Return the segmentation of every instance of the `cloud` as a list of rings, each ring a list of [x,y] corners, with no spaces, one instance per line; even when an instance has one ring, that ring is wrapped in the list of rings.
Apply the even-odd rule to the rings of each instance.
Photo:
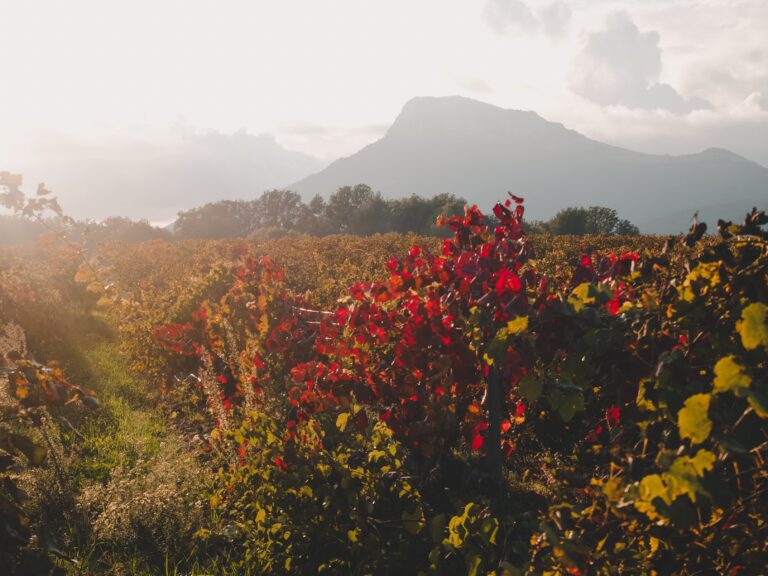
[[[705,75],[701,83],[707,90],[716,94],[726,94],[730,100],[738,98],[744,98],[763,111],[768,111],[768,75],[757,75],[731,72],[715,69]]]
[[[337,159],[354,153],[382,137],[390,127],[390,123],[371,123],[359,125],[350,125],[320,126],[312,124],[304,124],[284,125],[275,132],[278,144],[286,149],[301,152],[327,163]]]
[[[465,90],[475,93],[482,93],[484,94],[491,93],[493,90],[490,84],[484,80],[476,78],[465,78],[458,81],[459,86]]]
[[[735,104],[716,109],[698,110],[685,115],[681,115],[658,109],[632,109],[620,106],[603,107],[585,100],[576,101],[569,110],[551,114],[550,119],[563,122],[567,126],[596,140],[651,154],[692,154],[711,148],[724,148],[768,167],[768,112],[760,107],[757,97],[752,95]]]
[[[529,32],[542,31],[553,39],[565,34],[572,15],[571,10],[565,0],[555,0],[542,6],[535,10],[530,7],[528,3],[521,0],[487,0],[483,14],[486,23],[498,34],[506,34],[514,31]]]
[[[533,24],[535,19],[531,10],[526,3],[520,0],[488,0],[485,7],[484,14],[484,18],[487,24],[496,32],[500,34],[506,34],[510,29],[517,28],[524,28]]]
[[[293,124],[289,124],[281,127],[281,131],[287,134],[302,136],[324,136],[330,133],[331,131],[328,127],[310,123],[295,123]]]
[[[538,13],[540,23],[545,33],[551,37],[559,37],[565,34],[572,15],[571,9],[563,0],[555,1],[543,7]]]
[[[687,99],[669,85],[658,81],[662,70],[662,62],[658,31],[641,32],[626,12],[619,12],[608,16],[605,30],[590,34],[586,44],[576,59],[570,82],[571,89],[577,94],[599,105],[617,105],[639,109],[663,109],[679,115],[695,110],[711,108],[711,103],[699,98]]]

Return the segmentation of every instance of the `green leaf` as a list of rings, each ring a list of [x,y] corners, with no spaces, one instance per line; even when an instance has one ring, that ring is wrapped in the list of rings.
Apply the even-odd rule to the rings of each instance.
[[[761,418],[768,418],[768,394],[767,394],[761,390],[750,390],[748,393],[748,400],[750,405],[758,416]]]
[[[743,347],[748,350],[752,350],[760,346],[768,348],[768,305],[761,303],[753,303],[744,308],[741,315],[742,320],[737,322],[736,329],[741,336]]]
[[[684,406],[678,413],[678,421],[679,433],[682,438],[687,438],[691,440],[693,444],[699,444],[708,438],[712,429],[712,423],[708,416],[708,412],[711,398],[709,394],[697,394],[688,398],[685,402]]]
[[[429,524],[430,536],[434,543],[438,544],[442,541],[446,526],[446,519],[445,514],[440,514],[434,517],[433,517]]]
[[[530,375],[523,378],[519,381],[519,392],[530,402],[536,402],[540,397],[542,393],[544,383],[543,380],[537,378],[534,376]]]
[[[558,411],[563,421],[568,422],[572,419],[576,412],[584,410],[584,404],[583,393],[581,388],[568,381],[557,381],[549,393],[547,397],[551,409]]]
[[[744,372],[744,367],[736,361],[734,355],[730,355],[719,360],[714,367],[715,378],[714,383],[714,391],[717,393],[734,390],[738,393],[740,390],[749,388],[752,379]]]
[[[418,507],[411,513],[404,511],[401,516],[401,518],[405,529],[412,534],[417,535],[425,525],[422,511],[420,507]]]
[[[508,345],[507,343],[508,333],[507,328],[501,328],[493,339],[489,343],[484,355],[484,359],[488,365],[492,365],[496,364],[498,366],[503,364]]]

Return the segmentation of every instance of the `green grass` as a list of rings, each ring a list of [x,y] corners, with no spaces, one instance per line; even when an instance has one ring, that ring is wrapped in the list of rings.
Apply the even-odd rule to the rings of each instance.
[[[158,523],[163,536],[154,540],[145,533],[154,530],[152,510],[163,505],[163,490],[188,490],[191,499],[207,502],[204,487],[208,472],[190,453],[184,439],[170,427],[160,407],[154,383],[143,381],[131,371],[119,353],[116,335],[105,318],[98,313],[67,314],[73,320],[65,325],[66,332],[49,339],[45,355],[67,359],[62,368],[72,382],[94,392],[100,405],[92,411],[64,409],[62,414],[70,424],[61,428],[62,451],[70,455],[65,486],[56,490],[54,481],[40,485],[40,507],[60,510],[58,535],[66,554],[78,560],[76,565],[61,560],[60,565],[72,574],[205,574],[213,571],[195,565],[191,541],[180,534],[177,542],[173,538],[174,520],[190,533],[190,523],[184,524],[183,512],[177,507],[170,509],[177,514],[165,525],[162,516]],[[83,513],[81,501],[89,494],[96,494],[97,515],[112,506],[123,506],[131,516],[124,544],[119,529],[109,532],[107,537],[94,528],[93,505],[90,513]],[[142,504],[131,510],[131,503],[145,492],[158,499],[157,504]],[[136,524],[141,525],[145,511],[147,527],[136,528],[144,531],[138,536],[130,530]],[[104,497],[104,506],[99,510],[100,495]],[[65,355],[52,356],[57,351]],[[223,567],[215,567],[219,573]]]
[[[64,366],[68,374],[73,373],[77,383],[94,392],[98,398],[100,406],[93,414],[86,415],[77,425],[81,452],[73,465],[72,476],[77,485],[90,481],[105,482],[109,477],[110,471],[119,466],[132,468],[140,461],[147,462],[156,456],[167,434],[166,424],[152,397],[149,383],[140,382],[131,372],[119,354],[114,335],[107,333],[109,337],[102,331],[97,339],[94,334],[82,333],[82,344],[76,366]]]

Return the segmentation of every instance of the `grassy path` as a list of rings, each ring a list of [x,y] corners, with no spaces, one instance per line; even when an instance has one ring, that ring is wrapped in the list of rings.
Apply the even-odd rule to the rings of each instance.
[[[73,456],[67,459],[67,483],[58,503],[65,511],[60,535],[66,554],[77,559],[79,565],[61,564],[73,574],[173,574],[177,572],[173,567],[183,562],[188,554],[191,535],[200,525],[205,510],[203,491],[208,476],[179,434],[169,428],[158,403],[152,383],[139,381],[119,353],[116,335],[100,317],[91,314],[67,345],[79,351],[64,368],[72,381],[95,392],[101,405],[94,412],[78,416],[71,431],[62,429],[62,450]]]

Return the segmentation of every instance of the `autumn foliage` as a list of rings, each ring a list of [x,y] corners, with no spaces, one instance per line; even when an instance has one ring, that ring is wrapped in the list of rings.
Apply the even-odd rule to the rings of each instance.
[[[227,495],[296,480],[295,472],[365,439],[384,423],[403,452],[402,469],[419,498],[402,507],[401,521],[418,518],[409,526],[422,543],[408,560],[416,571],[572,573],[648,572],[685,574],[705,570],[757,573],[768,557],[765,545],[766,351],[766,216],[754,211],[742,226],[722,222],[718,240],[702,240],[703,229],[695,228],[680,247],[669,244],[655,253],[623,252],[581,257],[568,275],[540,276],[530,258],[532,246],[522,233],[522,200],[513,196],[493,209],[499,225],[491,230],[477,207],[444,222],[454,233],[436,252],[419,245],[385,263],[389,278],[353,284],[335,309],[321,310],[287,287],[280,271],[270,259],[245,260],[230,290],[218,301],[209,301],[185,323],[158,328],[156,335],[169,349],[196,357],[217,417],[217,438],[232,451],[231,469],[220,477],[226,488],[213,504],[230,514],[246,549],[255,545],[265,562],[272,552],[258,543],[273,536],[250,527],[242,500],[228,500]],[[451,530],[470,506],[485,522],[486,537],[471,546],[472,530],[453,538]],[[383,519],[371,512],[358,522],[361,534],[347,537],[351,549],[370,536],[381,546],[382,534],[372,529]],[[267,415],[271,432],[253,441],[250,430],[265,424],[251,414]],[[293,512],[273,508],[259,516],[259,527]],[[265,444],[280,447],[271,463],[262,461]],[[359,474],[367,475],[372,452],[363,456]],[[324,549],[318,534],[317,547],[299,556],[312,564],[312,550]]]
[[[370,238],[288,238],[264,242],[237,240],[106,247],[81,265],[77,277],[85,294],[119,329],[123,353],[168,411],[170,425],[194,440],[198,459],[216,472],[206,498],[212,513],[189,546],[198,562],[225,562],[230,571],[270,574],[761,574],[768,563],[768,480],[765,463],[768,440],[768,218],[756,209],[740,224],[720,221],[716,235],[708,236],[702,224],[682,238],[530,237],[523,232],[524,201],[513,195],[493,208],[493,223],[475,207],[440,222],[451,234],[444,240],[389,235]],[[15,402],[64,402],[93,403],[89,393],[67,384],[62,371],[7,354],[3,374],[13,374]],[[17,301],[42,295],[17,275],[0,276],[0,297]],[[36,454],[9,430],[5,450],[34,466]]]

